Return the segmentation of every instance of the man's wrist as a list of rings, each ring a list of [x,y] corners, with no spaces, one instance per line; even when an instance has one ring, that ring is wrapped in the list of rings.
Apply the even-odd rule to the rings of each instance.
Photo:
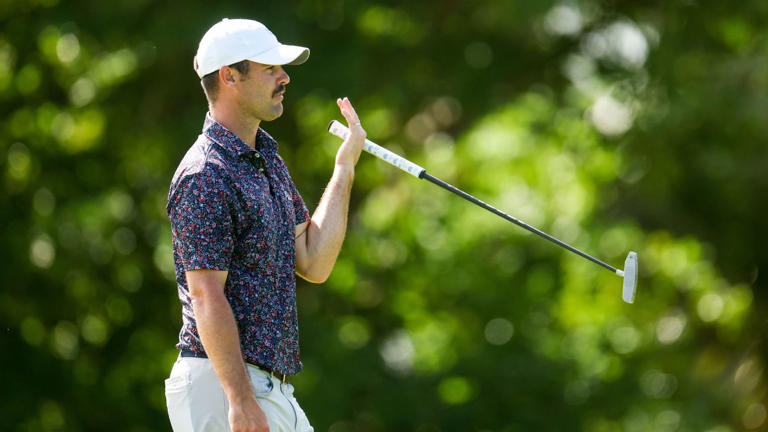
[[[351,183],[354,179],[355,171],[354,166],[346,163],[336,163],[333,176],[338,178],[340,180],[345,180]]]
[[[225,391],[228,400],[231,405],[241,405],[249,402],[256,397],[255,396],[253,389],[250,384],[250,379],[249,381],[246,377],[247,385],[241,385],[234,389],[230,389],[230,391]]]

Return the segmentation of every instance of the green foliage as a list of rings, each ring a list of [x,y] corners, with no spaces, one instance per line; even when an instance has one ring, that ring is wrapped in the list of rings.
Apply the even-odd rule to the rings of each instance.
[[[619,278],[461,200],[363,154],[358,165],[347,238],[335,270],[325,285],[298,284],[304,372],[295,378],[298,397],[318,431],[445,430],[717,431],[760,430],[767,424],[763,316],[767,306],[758,269],[766,268],[766,157],[768,86],[765,5],[754,0],[728,6],[684,1],[660,4],[584,1],[373,2],[301,0],[278,5],[188,3],[182,8],[144,1],[103,3],[0,0],[0,223],[3,227],[0,280],[0,320],[4,394],[0,417],[1,430],[168,430],[162,385],[176,356],[174,346],[180,320],[164,201],[175,166],[198,133],[207,107],[190,60],[203,31],[223,16],[251,17],[265,22],[285,42],[311,46],[310,62],[292,69],[283,118],[263,126],[280,141],[280,150],[310,208],[317,202],[330,174],[338,140],[324,131],[329,120],[339,117],[334,98],[348,95],[360,113],[370,138],[422,165],[432,174],[618,267],[630,249],[640,254],[640,277],[635,305],[621,302]]]

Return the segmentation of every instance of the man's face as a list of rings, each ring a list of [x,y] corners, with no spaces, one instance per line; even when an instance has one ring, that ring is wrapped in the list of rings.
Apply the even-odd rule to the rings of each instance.
[[[239,105],[241,110],[248,115],[263,121],[270,121],[279,117],[283,111],[282,103],[286,85],[290,82],[290,78],[281,66],[266,65],[250,61],[250,67],[248,73],[239,84]]]

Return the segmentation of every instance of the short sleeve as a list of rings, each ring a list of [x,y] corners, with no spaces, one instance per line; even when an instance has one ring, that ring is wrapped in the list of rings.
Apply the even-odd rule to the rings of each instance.
[[[213,170],[204,169],[199,172],[188,175],[181,179],[169,200],[168,213],[171,223],[175,248],[181,259],[184,271],[201,269],[222,270],[229,270],[234,244],[231,195],[226,184]]]

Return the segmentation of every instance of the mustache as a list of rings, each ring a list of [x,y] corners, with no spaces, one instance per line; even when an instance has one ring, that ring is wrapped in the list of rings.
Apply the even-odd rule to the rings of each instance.
[[[273,96],[276,96],[277,94],[282,92],[285,91],[286,87],[285,85],[281,85],[273,92]]]

